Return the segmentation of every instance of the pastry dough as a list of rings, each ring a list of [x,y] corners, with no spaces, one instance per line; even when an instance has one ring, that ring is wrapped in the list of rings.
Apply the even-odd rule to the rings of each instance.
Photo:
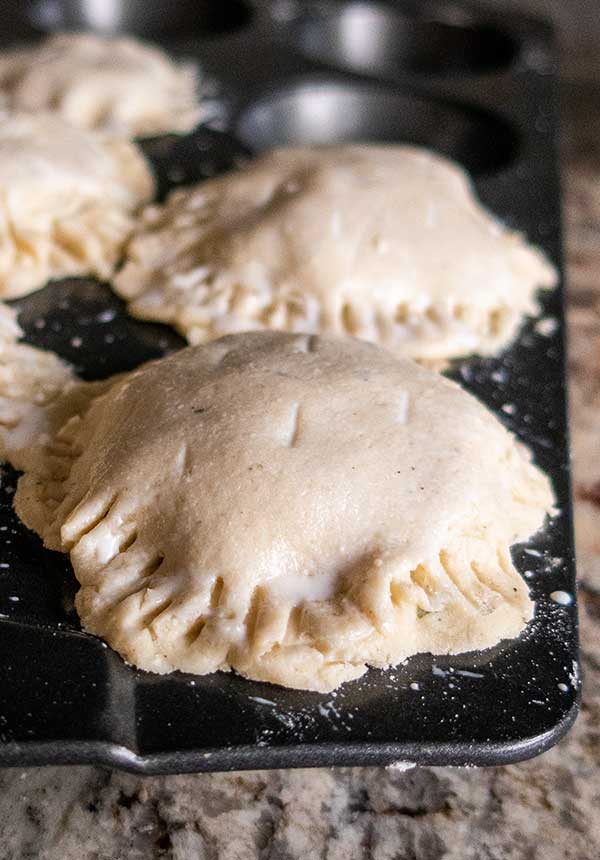
[[[140,151],[130,142],[111,139],[72,127],[58,117],[48,114],[33,115],[19,114],[4,120],[0,125],[0,298],[12,298],[24,295],[43,286],[48,279],[72,275],[94,274],[105,279],[111,275],[121,255],[124,243],[133,229],[135,211],[152,197],[154,185],[152,175]]]
[[[17,485],[16,508],[24,522],[41,533],[48,547],[69,552],[81,588],[75,602],[85,629],[102,636],[131,663],[159,674],[177,669],[200,674],[233,667],[247,677],[324,692],[364,673],[368,665],[388,667],[417,652],[453,653],[486,647],[519,634],[533,613],[527,589],[512,563],[508,547],[536,532],[554,503],[549,483],[510,433],[474,398],[441,376],[356,339],[268,333],[234,335],[200,347],[190,347],[125,375],[87,405],[81,402]]]
[[[0,302],[0,356],[4,349],[13,344],[21,337],[22,333],[19,325],[17,321],[17,314],[12,308]]]
[[[7,459],[17,468],[31,467],[31,462],[22,460],[22,451],[29,451],[54,429],[58,429],[63,422],[65,416],[57,415],[56,425],[50,417],[54,412],[56,401],[76,383],[70,367],[53,354],[18,342],[22,333],[12,309],[0,302],[0,462]],[[72,409],[72,397],[69,397],[69,409]]]
[[[147,208],[141,230],[129,243],[125,266],[113,282],[118,293],[129,301],[129,311],[137,317],[171,323],[194,344],[228,333],[267,328],[298,332],[329,332],[350,334],[385,346],[397,354],[433,362],[471,353],[493,354],[512,340],[525,314],[537,313],[536,288],[554,286],[557,274],[551,264],[519,234],[506,230],[477,202],[467,175],[456,165],[432,153],[409,146],[346,146],[327,148],[279,149],[229,174],[205,182],[191,189],[175,191],[164,206]]]
[[[88,129],[99,130],[126,137],[146,136],[189,131],[199,122],[200,114],[197,94],[198,86],[196,67],[191,63],[177,64],[158,48],[129,38],[108,38],[90,34],[61,34],[47,39],[39,46],[0,54],[0,101],[9,110],[37,112],[43,110],[55,111],[72,124]]]

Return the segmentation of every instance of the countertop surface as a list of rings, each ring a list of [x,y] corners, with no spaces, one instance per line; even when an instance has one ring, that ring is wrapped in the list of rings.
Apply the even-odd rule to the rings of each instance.
[[[0,770],[0,860],[113,860],[162,857],[177,860],[317,860],[563,860],[597,860],[600,856],[600,622],[600,133],[600,78],[582,71],[581,57],[572,63],[567,55],[563,87],[563,175],[569,304],[571,397],[580,610],[584,686],[582,712],[571,733],[549,752],[527,763],[483,770],[427,768],[406,771],[379,768],[256,772],[158,777],[139,777],[92,767]],[[588,51],[593,39],[581,14],[579,21]],[[573,28],[562,39],[569,56]],[[580,3],[587,16],[593,4]]]

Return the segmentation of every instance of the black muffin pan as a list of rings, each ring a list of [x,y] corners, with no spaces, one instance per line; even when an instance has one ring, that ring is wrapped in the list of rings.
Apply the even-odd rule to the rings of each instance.
[[[76,584],[67,557],[47,551],[18,521],[11,506],[17,475],[6,468],[0,492],[0,764],[97,763],[148,773],[276,767],[384,764],[489,765],[515,761],[540,753],[558,740],[575,719],[579,693],[573,544],[572,540],[565,393],[563,297],[561,287],[542,296],[543,322],[528,321],[514,346],[498,359],[456,361],[448,373],[481,399],[533,450],[537,462],[552,475],[560,513],[530,544],[515,547],[513,555],[537,602],[536,617],[522,638],[488,651],[447,658],[420,655],[391,671],[375,671],[329,695],[293,691],[242,679],[234,674],[153,676],[129,667],[100,640],[82,632],[72,605]],[[511,227],[525,231],[561,269],[560,211],[556,151],[557,122],[556,53],[548,26],[518,16],[486,17],[464,4],[419,2],[275,3],[144,1],[115,4],[43,1],[4,4],[4,38],[35,39],[44,30],[88,27],[111,33],[125,28],[154,38],[176,54],[197,59],[203,67],[207,123],[192,135],[152,139],[143,144],[158,174],[161,196],[175,185],[208,177],[276,144],[382,141],[418,143],[455,158],[472,172],[480,198]],[[171,329],[132,320],[107,286],[89,279],[65,280],[16,303],[28,342],[53,350],[74,363],[85,379],[104,377],[184,345]]]

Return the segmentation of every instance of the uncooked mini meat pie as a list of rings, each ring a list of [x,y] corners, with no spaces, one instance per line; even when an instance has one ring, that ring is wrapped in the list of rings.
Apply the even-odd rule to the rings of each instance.
[[[111,275],[121,255],[124,243],[134,227],[134,213],[153,196],[154,184],[153,177],[139,149],[132,143],[76,128],[53,114],[17,114],[4,119],[0,125],[0,299],[20,297],[42,287],[49,279],[75,275],[93,274],[104,280]]]
[[[159,48],[130,38],[110,38],[81,33],[55,35],[38,46],[6,52],[0,55],[0,105],[11,111],[54,111],[67,121],[80,127],[126,137],[137,137],[192,130],[200,118],[197,72],[192,63],[177,63]]]
[[[63,422],[20,453],[25,474],[18,483],[15,506],[23,521],[42,535],[48,548],[69,552],[81,588],[75,601],[84,628],[103,637],[131,663],[159,674],[177,669],[200,674],[233,668],[247,677],[324,692],[364,673],[368,665],[386,667],[422,651],[444,654],[488,647],[522,632],[533,611],[526,586],[511,561],[510,546],[538,531],[554,504],[549,482],[515,438],[474,398],[441,376],[357,339],[269,333],[233,335],[204,346],[188,348],[97,387],[81,385],[54,405]]]
[[[50,430],[50,413],[53,403],[65,392],[78,384],[69,366],[52,353],[18,342],[22,333],[16,319],[16,312],[0,302],[0,461],[9,460],[17,469],[32,464],[28,461],[22,463],[20,454],[24,450],[30,450],[32,441],[37,440]],[[57,427],[62,423],[59,417]]]
[[[265,329],[313,333],[326,332],[348,334],[383,345],[397,354],[435,363],[470,353],[493,354],[512,341],[525,315],[537,313],[536,290],[556,283],[556,271],[542,253],[528,244],[524,237],[503,227],[477,201],[467,175],[457,165],[429,151],[406,146],[347,145],[328,148],[296,148],[276,150],[228,174],[173,193],[164,206],[147,208],[142,228],[129,244],[125,266],[114,280],[114,287],[128,302],[133,316],[170,323],[195,344],[232,332]]]

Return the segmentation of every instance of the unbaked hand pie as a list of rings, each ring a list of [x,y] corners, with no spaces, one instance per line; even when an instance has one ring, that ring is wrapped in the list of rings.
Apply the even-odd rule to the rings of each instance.
[[[472,396],[430,371],[357,339],[269,333],[240,334],[183,350],[123,376],[96,396],[76,398],[70,418],[29,456],[30,467],[18,483],[15,506],[23,521],[42,535],[48,548],[69,552],[81,588],[75,601],[84,629],[101,636],[134,665],[160,674],[177,669],[200,674],[233,668],[249,678],[325,692],[364,673],[368,665],[386,668],[417,652],[452,653],[484,648],[520,633],[533,614],[527,588],[511,561],[510,546],[539,530],[554,502],[549,482],[512,435]]]
[[[135,137],[190,131],[200,119],[197,72],[194,64],[173,62],[160,48],[129,38],[110,38],[81,33],[56,35],[47,39],[40,46],[10,51],[0,55],[0,106],[10,111],[54,111],[71,123],[86,129],[99,130],[118,136]]]
[[[537,313],[536,289],[556,284],[556,272],[548,260],[519,234],[507,230],[478,203],[467,175],[456,165],[428,151],[406,146],[347,145],[328,148],[293,148],[274,151],[226,175],[172,193],[165,205],[147,208],[142,227],[129,244],[125,266],[114,280],[115,290],[127,300],[133,316],[172,324],[194,344],[229,333],[260,328],[312,333],[327,332],[348,334],[383,345],[397,354],[435,363],[468,353],[494,354],[514,338],[525,315]]]
[[[134,213],[153,196],[154,184],[153,177],[139,149],[130,141],[113,139],[73,127],[59,117],[49,114],[20,114],[4,119],[0,125],[0,299],[22,296],[43,286],[48,279],[77,275],[92,274],[106,280],[112,274],[134,225]]]
[[[22,333],[19,325],[17,321],[17,315],[15,311],[7,305],[0,302],[0,355],[7,346],[14,344],[18,340]]]
[[[52,353],[17,342],[22,333],[12,309],[0,302],[0,462],[8,460],[17,468],[30,467],[32,462],[29,456],[35,441],[39,446],[40,438],[61,426],[63,416],[57,416],[56,424],[51,417],[57,400],[77,383],[69,366]],[[22,461],[22,454],[25,450],[26,461]],[[72,394],[69,398],[70,409],[72,405]]]

